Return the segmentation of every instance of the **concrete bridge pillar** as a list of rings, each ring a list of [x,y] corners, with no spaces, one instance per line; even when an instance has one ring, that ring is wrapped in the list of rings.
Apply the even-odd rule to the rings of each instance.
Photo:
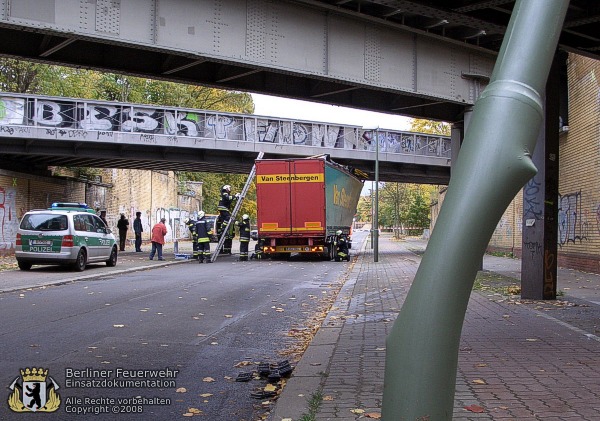
[[[541,127],[532,159],[539,172],[524,186],[523,195],[523,224],[522,247],[521,294],[523,299],[552,300],[556,298],[557,284],[557,250],[558,228],[559,140],[559,108],[560,64],[557,55],[551,69],[546,87],[546,92],[544,98],[544,121]]]

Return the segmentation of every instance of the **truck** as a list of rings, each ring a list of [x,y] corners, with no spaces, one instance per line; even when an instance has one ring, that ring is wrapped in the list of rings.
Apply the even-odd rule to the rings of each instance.
[[[256,161],[257,225],[259,242],[264,257],[288,257],[293,253],[300,253],[318,255],[326,259],[333,259],[336,232],[340,230],[350,239],[352,225],[363,184],[359,175],[367,175],[357,170],[353,170],[331,161],[327,155],[318,157],[279,159],[261,159]]]

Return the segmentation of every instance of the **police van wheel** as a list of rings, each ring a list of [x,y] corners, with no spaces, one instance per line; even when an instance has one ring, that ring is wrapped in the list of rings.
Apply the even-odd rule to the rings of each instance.
[[[84,270],[86,266],[86,262],[87,258],[86,253],[83,249],[80,249],[76,259],[76,261],[74,265],[74,269],[79,272],[83,271]]]
[[[106,265],[109,267],[113,267],[116,266],[118,257],[116,247],[113,247],[109,260],[106,261]]]
[[[21,262],[19,260],[18,265],[19,269],[25,271],[27,271],[31,269],[32,265],[31,263]]]

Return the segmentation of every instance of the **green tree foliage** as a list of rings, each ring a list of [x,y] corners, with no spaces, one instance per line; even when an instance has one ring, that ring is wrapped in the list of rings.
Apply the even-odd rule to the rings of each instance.
[[[410,228],[422,230],[429,227],[430,221],[430,199],[422,187],[423,186],[416,186],[408,192],[411,198],[407,207],[405,217],[404,215],[406,225]]]
[[[378,220],[381,227],[395,227],[403,229],[415,229],[418,231],[429,227],[430,215],[430,205],[433,192],[436,190],[435,186],[400,183],[381,183],[379,190]],[[371,221],[371,197],[367,196],[363,196],[359,201],[357,215],[357,219],[363,221]]]
[[[149,104],[167,106],[213,110],[240,113],[250,113],[255,112],[251,94],[170,82],[147,79],[125,75],[36,63],[0,57],[0,91],[26,93],[103,100]]]
[[[2,58],[0,61],[0,90],[5,92],[28,93],[38,93],[39,85],[38,73],[40,72],[40,65],[35,63],[21,61],[16,59]]]
[[[125,75],[35,63],[12,59],[0,58],[0,91],[37,94],[56,96],[148,104],[163,106],[201,109],[240,113],[254,113],[254,105],[250,94],[191,85],[147,79]],[[178,176],[181,181],[203,181],[205,210],[210,213],[215,213],[219,198],[221,185],[230,184],[233,192],[240,192],[246,180],[246,176],[240,175],[180,172]],[[241,212],[256,217],[256,202],[255,189],[251,189],[244,202]],[[69,168],[80,174],[94,173],[94,169]]]
[[[439,121],[435,121],[420,119],[411,119],[411,131],[422,133],[436,134],[441,135],[450,136],[451,132],[451,128],[450,124],[443,122]]]
[[[371,206],[372,206],[371,197],[369,196],[360,196],[357,206],[356,220],[360,222],[370,222],[372,213]]]
[[[220,199],[222,186],[227,184],[232,186],[231,194],[241,193],[247,179],[247,175],[239,174],[205,173],[207,172],[179,172],[180,181],[203,181],[203,202],[202,206],[204,211],[209,214],[217,214],[217,207]],[[257,212],[256,193],[255,183],[252,183],[246,196],[237,219],[241,219],[241,215],[245,213],[250,215],[251,221],[255,224]]]

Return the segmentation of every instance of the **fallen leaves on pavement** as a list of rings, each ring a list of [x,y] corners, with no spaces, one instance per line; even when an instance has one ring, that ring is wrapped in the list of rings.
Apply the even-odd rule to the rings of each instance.
[[[478,405],[473,404],[473,405],[463,407],[468,411],[476,413],[484,413],[485,411],[486,410],[482,407]]]

